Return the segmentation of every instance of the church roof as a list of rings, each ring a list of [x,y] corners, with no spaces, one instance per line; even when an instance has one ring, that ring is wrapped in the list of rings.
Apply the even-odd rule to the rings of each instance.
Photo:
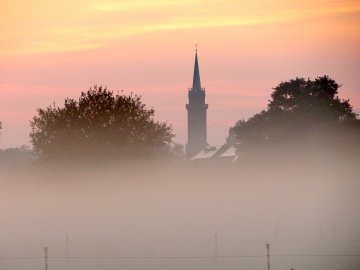
[[[225,145],[215,146],[208,146],[206,147],[195,156],[191,159],[194,160],[201,160],[213,158],[235,158],[237,157],[236,148],[234,145],[228,144],[223,144]]]
[[[221,153],[221,157],[225,157],[234,156],[238,155],[236,153],[236,147],[234,146],[232,146],[226,150],[222,155]]]
[[[222,146],[207,146],[195,156],[191,159],[193,160],[204,159],[212,158],[217,152],[221,147]]]

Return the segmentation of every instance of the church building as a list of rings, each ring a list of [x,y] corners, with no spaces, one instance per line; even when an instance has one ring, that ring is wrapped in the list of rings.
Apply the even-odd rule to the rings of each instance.
[[[197,161],[207,161],[216,159],[217,162],[222,161],[229,163],[234,162],[237,158],[236,149],[233,143],[229,140],[223,145],[210,147],[207,141],[207,114],[208,104],[205,103],[205,95],[206,97],[205,88],[201,87],[200,73],[199,69],[198,54],[196,49],[195,57],[195,61],[192,88],[189,88],[188,95],[189,102],[186,106],[188,119],[188,141],[186,145],[186,155],[188,160]]]
[[[186,155],[188,159],[192,158],[208,146],[207,139],[207,114],[208,104],[205,103],[205,88],[201,88],[201,84],[199,67],[197,49],[195,55],[195,60],[193,80],[192,88],[189,88],[188,94],[189,102],[186,106],[188,118],[188,141],[186,145]]]

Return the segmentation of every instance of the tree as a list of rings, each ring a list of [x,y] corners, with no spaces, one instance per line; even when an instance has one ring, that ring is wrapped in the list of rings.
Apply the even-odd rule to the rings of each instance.
[[[172,128],[167,123],[154,121],[154,108],[148,109],[139,95],[132,95],[116,94],[104,87],[95,86],[86,92],[82,92],[78,100],[67,98],[62,108],[56,106],[55,104],[44,109],[39,108],[30,123],[31,127],[30,138],[35,150],[42,158],[78,160],[89,159],[101,159],[154,157],[161,153],[161,148],[171,141],[173,137]]]
[[[28,146],[24,145],[17,148],[10,148],[2,150],[0,148],[0,168],[14,168],[18,169],[25,166],[30,165],[35,159],[34,153],[32,151]]]
[[[313,80],[301,78],[280,83],[274,90],[269,101],[267,109],[255,115],[246,121],[242,120],[237,122],[234,127],[230,128],[230,135],[235,141],[242,143],[244,148],[262,145],[269,145],[276,146],[283,145],[287,143],[296,144],[306,143],[320,138],[323,142],[327,141],[330,144],[338,143],[336,139],[355,136],[358,140],[360,134],[359,123],[353,110],[348,100],[341,100],[338,95],[338,90],[340,86],[334,80],[327,76],[323,76]]]
[[[351,105],[349,104],[349,100],[341,100],[338,96],[338,90],[340,86],[334,80],[327,76],[317,78],[313,81],[309,79],[307,80],[300,78],[281,83],[280,85],[274,88],[274,91],[271,96],[272,98],[268,106],[270,112],[291,113],[307,118],[311,117],[321,121],[333,121],[338,122],[352,120],[356,119],[356,115],[353,111]]]

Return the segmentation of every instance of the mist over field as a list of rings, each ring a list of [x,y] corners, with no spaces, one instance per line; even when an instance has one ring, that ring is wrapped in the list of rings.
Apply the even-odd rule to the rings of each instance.
[[[205,91],[201,85],[196,51],[193,86],[189,92],[188,117],[188,142],[185,148],[173,141],[174,133],[171,124],[155,120],[155,110],[142,102],[141,96],[110,91],[105,87],[95,85],[86,92],[81,92],[79,100],[67,98],[62,106],[51,105],[44,109],[40,108],[30,122],[31,131],[29,135],[33,148],[24,147],[0,150],[0,269],[13,270],[57,270],[135,270],[250,269],[254,270],[289,269],[326,270],[331,269],[358,270],[360,266],[360,184],[359,180],[360,122],[349,101],[340,99],[338,95],[339,84],[328,76],[318,77],[313,80],[300,78],[280,83],[271,95],[267,109],[246,120],[239,120],[231,127],[225,143],[219,147],[208,145]]]
[[[174,1],[158,0],[12,0],[1,1],[0,72],[0,270],[360,270],[360,50],[360,0],[178,0]]]
[[[321,158],[308,156],[300,165],[293,159],[287,162],[277,157],[267,161],[255,157],[251,162],[235,167],[211,166],[203,164],[190,164],[182,161],[150,163],[142,162],[123,165],[93,166],[34,166],[17,170],[3,168],[1,172],[0,207],[0,269],[12,270],[25,269],[33,270],[44,269],[44,247],[48,247],[49,269],[89,270],[105,269],[267,269],[265,244],[270,243],[271,269],[342,269],[355,270],[360,268],[360,215],[358,209],[360,202],[359,168],[356,162],[333,162],[331,158],[325,156]]]

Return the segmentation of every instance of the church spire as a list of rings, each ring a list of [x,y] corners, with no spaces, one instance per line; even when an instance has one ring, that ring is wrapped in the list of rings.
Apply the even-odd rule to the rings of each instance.
[[[193,83],[192,90],[195,91],[200,91],[201,89],[201,85],[200,76],[198,60],[197,50],[197,46],[196,45],[195,56],[195,61],[194,70]]]
[[[200,75],[199,68],[197,51],[196,47],[195,56],[195,64],[194,69],[193,84],[191,88],[188,93],[189,102],[186,106],[188,113],[188,142],[186,145],[186,153],[188,158],[191,159],[192,158],[206,147],[208,146],[207,141],[207,115],[208,104],[205,103],[205,91],[201,87]]]

